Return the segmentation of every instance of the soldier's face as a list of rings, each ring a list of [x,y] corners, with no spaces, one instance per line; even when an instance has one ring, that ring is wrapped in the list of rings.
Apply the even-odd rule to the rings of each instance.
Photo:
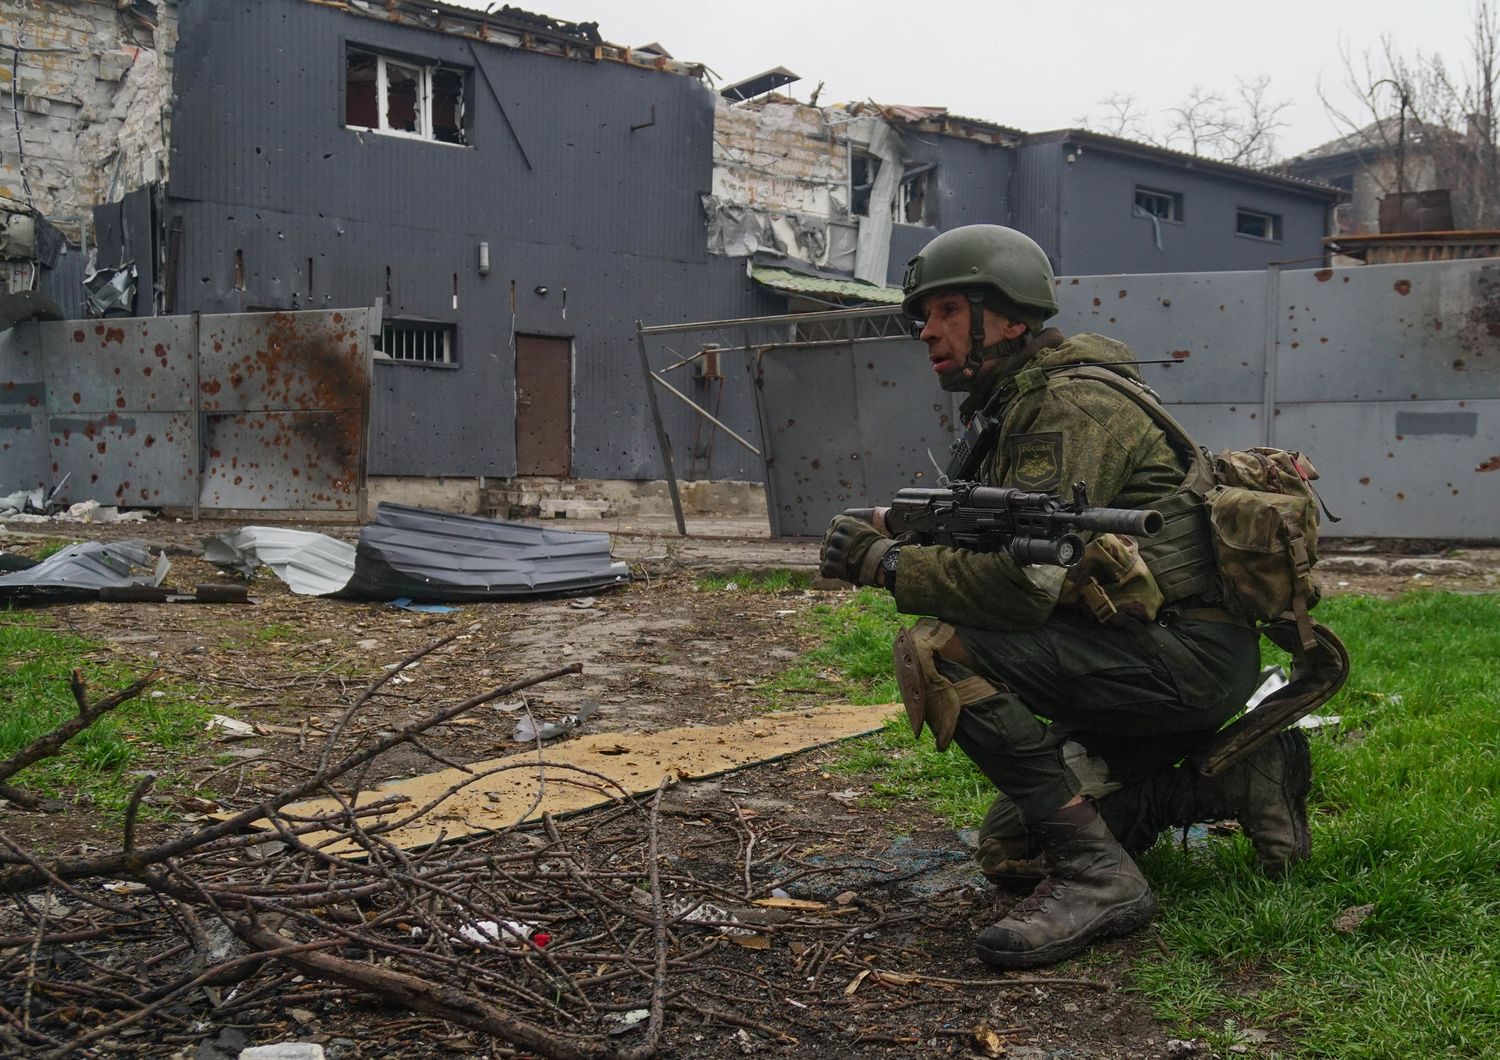
[[[966,391],[972,389],[976,380],[964,374],[963,369],[970,350],[970,302],[966,295],[956,290],[927,295],[921,303],[926,322],[918,338],[927,344],[929,361],[942,389],[949,391]],[[1025,332],[1025,326],[984,307],[984,346],[989,347],[1005,339],[1014,338]],[[980,368],[981,376],[996,369],[997,361],[988,359]]]

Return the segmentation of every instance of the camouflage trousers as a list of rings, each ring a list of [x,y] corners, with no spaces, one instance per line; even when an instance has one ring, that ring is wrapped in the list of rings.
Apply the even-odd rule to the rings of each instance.
[[[1247,625],[1189,619],[1125,628],[1105,627],[1079,613],[1060,611],[1038,629],[1016,632],[957,627],[973,669],[938,657],[938,672],[955,683],[977,673],[1002,691],[963,707],[953,739],[1000,792],[980,831],[980,838],[1025,837],[1029,824],[1047,816],[1078,793],[1102,800],[1101,805],[1125,800],[1133,783],[1171,766],[1241,709],[1255,686],[1259,669],[1258,634]]]

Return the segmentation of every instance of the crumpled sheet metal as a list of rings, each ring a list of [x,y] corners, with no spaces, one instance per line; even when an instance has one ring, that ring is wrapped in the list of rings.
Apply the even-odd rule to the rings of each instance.
[[[388,600],[405,597],[415,601],[443,602],[533,597],[599,589],[629,581],[628,566],[611,560],[608,534],[559,530],[381,503],[374,522],[362,530],[356,547],[320,534],[257,525],[203,540],[205,560],[248,576],[264,562],[297,594],[366,600]]]
[[[0,601],[27,602],[58,602],[95,598],[103,587],[159,586],[164,580],[171,565],[164,554],[153,561],[150,551],[142,540],[111,543],[87,542],[71,545],[29,568],[0,575]]]
[[[348,586],[355,573],[355,549],[353,545],[318,533],[266,526],[249,526],[235,531],[202,539],[204,558],[214,565],[234,571],[249,579],[262,564],[268,566],[296,595],[331,596]]]
[[[418,601],[441,602],[555,595],[604,588],[629,581],[628,565],[612,561],[607,533],[560,530],[384,503],[377,508],[375,522],[362,530],[357,547],[355,576],[341,597],[363,599],[389,599],[402,595]]]

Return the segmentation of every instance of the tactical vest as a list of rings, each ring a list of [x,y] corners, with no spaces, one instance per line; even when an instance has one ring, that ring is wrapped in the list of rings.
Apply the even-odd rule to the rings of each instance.
[[[1315,648],[1315,631],[1307,612],[1320,598],[1310,573],[1315,562],[1320,511],[1335,522],[1311,484],[1318,474],[1302,454],[1278,449],[1222,450],[1216,460],[1170,415],[1148,387],[1099,365],[1070,365],[1050,374],[1102,382],[1130,398],[1157,423],[1189,462],[1184,481],[1176,492],[1156,505],[1164,518],[1165,528],[1139,550],[1167,606],[1211,605],[1261,623],[1291,619],[1303,652]]]

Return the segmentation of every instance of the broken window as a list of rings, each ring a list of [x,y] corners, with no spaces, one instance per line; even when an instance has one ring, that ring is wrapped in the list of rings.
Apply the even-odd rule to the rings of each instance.
[[[374,344],[377,359],[381,358],[409,363],[433,365],[456,365],[456,329],[455,325],[423,321],[388,320],[384,322],[380,333]]]
[[[1244,209],[1238,209],[1236,215],[1236,234],[1253,238],[1275,241],[1281,239],[1281,219],[1279,215]]]
[[[897,222],[912,225],[928,225],[927,210],[927,200],[929,180],[934,168],[933,164],[925,163],[907,169],[904,173],[899,191],[896,218]]]
[[[1161,220],[1179,222],[1183,221],[1183,196],[1179,193],[1136,186],[1134,194],[1134,206],[1138,216],[1142,214]]]
[[[469,74],[464,69],[401,59],[350,47],[346,51],[345,126],[448,143],[467,144],[466,105]]]
[[[934,168],[933,163],[918,163],[905,169],[898,187],[895,201],[891,204],[892,220],[897,223],[915,225],[928,225],[927,208],[929,180]],[[883,162],[878,156],[857,151],[850,158],[850,212],[852,216],[871,216],[871,197]]]
[[[850,181],[851,185],[850,206],[851,216],[869,216],[870,198],[881,162],[878,157],[861,152],[855,152],[851,158]]]

